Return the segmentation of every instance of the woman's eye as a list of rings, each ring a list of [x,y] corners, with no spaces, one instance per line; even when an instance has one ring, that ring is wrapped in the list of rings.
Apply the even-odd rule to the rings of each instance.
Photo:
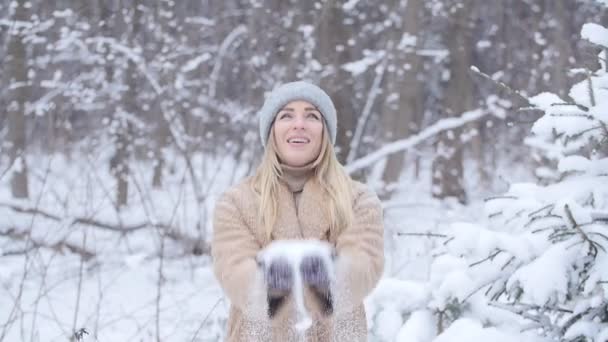
[[[292,117],[291,113],[283,113],[279,115],[280,119],[290,118]]]
[[[319,116],[317,114],[313,113],[309,113],[307,116],[308,118],[316,120],[319,120]]]

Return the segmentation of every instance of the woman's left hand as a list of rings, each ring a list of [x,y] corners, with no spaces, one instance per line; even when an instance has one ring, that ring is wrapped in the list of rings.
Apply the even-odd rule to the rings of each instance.
[[[304,283],[310,286],[323,293],[329,292],[330,282],[330,278],[328,273],[328,269],[323,258],[319,256],[315,255],[311,255],[303,258],[300,265],[300,270],[302,275],[302,279]]]
[[[303,258],[300,264],[300,270],[302,277],[303,283],[307,285],[311,288],[321,304],[322,310],[325,315],[329,315],[333,313],[333,301],[330,286],[331,281],[325,259],[317,255],[311,255]]]

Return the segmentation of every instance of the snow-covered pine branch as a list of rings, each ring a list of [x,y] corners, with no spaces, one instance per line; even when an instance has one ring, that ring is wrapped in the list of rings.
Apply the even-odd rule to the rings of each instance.
[[[608,86],[608,76],[605,64],[606,52],[602,27],[585,25],[582,37],[603,47],[599,56],[601,69],[586,72],[587,77],[571,87],[568,100],[544,92],[523,102],[543,114],[533,125],[531,135],[525,142],[539,154],[555,162],[555,177],[550,184],[516,183],[505,194],[489,198],[485,204],[485,218],[476,223],[454,222],[432,233],[444,240],[432,253],[435,257],[430,268],[429,280],[425,282],[382,282],[369,302],[372,330],[384,335],[397,336],[397,341],[459,341],[465,336],[468,341],[535,341],[554,340],[575,342],[608,340],[608,221],[605,214],[608,210]],[[351,173],[397,151],[406,149],[446,128],[448,124],[440,121],[418,135],[392,144],[346,166]],[[455,126],[465,123],[465,118],[448,121]],[[467,119],[475,120],[479,112],[469,112]],[[409,298],[405,304],[394,298]]]
[[[466,273],[475,281],[481,279],[492,280],[486,291],[486,304],[518,316],[525,321],[523,327],[538,334],[540,338],[549,338],[564,341],[605,341],[608,337],[608,224],[598,213],[608,210],[608,151],[606,147],[608,115],[608,75],[603,64],[601,69],[587,72],[587,78],[572,86],[569,92],[570,102],[552,93],[542,93],[529,99],[529,103],[544,113],[533,125],[531,137],[525,141],[532,147],[542,147],[538,152],[555,161],[557,178],[550,184],[544,186],[530,183],[513,184],[506,194],[488,200],[485,209],[489,218],[483,225],[458,231],[446,246],[453,256],[470,260],[471,256],[489,255],[482,262],[472,264]],[[582,37],[606,49],[604,38],[601,34],[606,29],[595,25],[584,25]],[[604,49],[600,54],[600,64],[604,53]]]

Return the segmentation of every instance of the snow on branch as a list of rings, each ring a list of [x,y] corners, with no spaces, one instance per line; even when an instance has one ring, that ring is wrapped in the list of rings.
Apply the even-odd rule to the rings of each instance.
[[[383,59],[385,60],[380,64],[376,70],[376,74],[371,88],[370,89],[363,111],[358,120],[354,136],[351,141],[349,154],[347,158],[347,162],[350,163],[355,160],[356,154],[359,148],[365,126],[371,114],[371,110],[373,106],[376,96],[381,93],[380,87],[383,79],[386,67],[387,59]]]
[[[121,53],[130,60],[134,63],[148,81],[158,96],[163,93],[163,89],[159,83],[152,74],[145,64],[145,59],[136,51],[132,48],[126,45],[122,44],[113,38],[103,37],[95,37],[87,39],[87,43],[101,44],[105,44],[113,50]]]
[[[460,127],[492,114],[491,112],[480,109],[466,112],[461,116],[457,118],[448,118],[440,120],[423,131],[413,136],[390,143],[373,153],[347,164],[345,167],[348,173],[353,173],[359,170],[372,165],[376,162],[392,154],[404,151],[410,149],[423,141],[432,137],[442,132]]]
[[[63,217],[40,208],[25,206],[13,203],[0,202],[0,208],[4,207],[19,213],[35,215],[38,215],[52,221],[65,222],[70,226],[79,224],[122,234],[134,233],[134,232],[149,228],[156,228],[161,229],[165,236],[186,246],[195,253],[209,253],[209,247],[203,242],[199,241],[195,238],[182,233],[177,229],[169,224],[163,223],[155,223],[147,221],[134,224],[126,225],[120,223],[116,223],[101,221],[88,217]],[[50,246],[54,248],[64,247],[82,255],[84,250],[80,250],[75,246],[67,245],[64,243],[59,246]],[[12,237],[5,232],[7,236]]]
[[[608,47],[608,29],[600,25],[593,23],[587,23],[583,25],[581,32],[581,37],[589,41],[594,44],[606,47]]]
[[[4,236],[16,240],[20,240],[29,241],[30,246],[26,248],[4,251],[0,252],[0,256],[5,256],[25,254],[32,250],[44,247],[57,251],[62,251],[67,250],[73,253],[78,254],[85,260],[88,260],[95,257],[96,253],[85,248],[64,240],[59,241],[54,243],[50,243],[30,237],[27,232],[20,232],[15,229],[9,229],[4,231],[0,231],[0,236]]]
[[[209,94],[210,98],[215,96],[216,87],[219,76],[219,72],[222,66],[222,61],[227,52],[229,47],[240,37],[247,33],[247,29],[245,25],[238,25],[234,30],[229,33],[222,43],[219,50],[217,55],[216,62],[210,76],[211,85],[210,87]]]

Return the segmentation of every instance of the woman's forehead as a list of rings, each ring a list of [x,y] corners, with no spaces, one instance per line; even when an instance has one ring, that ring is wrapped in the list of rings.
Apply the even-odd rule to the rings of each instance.
[[[304,100],[295,100],[289,102],[282,107],[282,110],[294,110],[296,106],[297,107],[304,107],[305,110],[314,110],[318,111],[318,109],[316,106],[309,102]]]

